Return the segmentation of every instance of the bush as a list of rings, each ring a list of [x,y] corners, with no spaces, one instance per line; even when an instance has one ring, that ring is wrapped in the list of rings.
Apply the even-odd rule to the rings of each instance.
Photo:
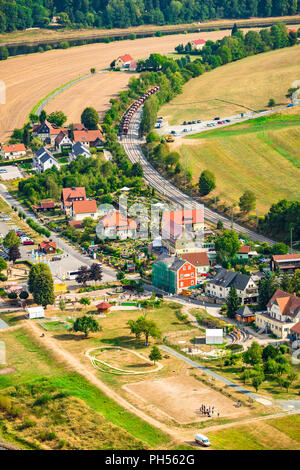
[[[49,238],[51,234],[51,232],[45,228],[37,224],[36,222],[29,218],[27,218],[26,221],[29,226],[38,233],[41,234],[42,234]]]
[[[55,439],[56,437],[56,433],[54,432],[45,431],[41,431],[39,434],[39,439],[44,442],[45,441],[50,441]]]

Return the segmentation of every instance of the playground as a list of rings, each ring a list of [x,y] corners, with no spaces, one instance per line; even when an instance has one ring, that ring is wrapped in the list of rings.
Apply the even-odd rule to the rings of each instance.
[[[215,390],[206,386],[201,382],[190,376],[183,374],[158,380],[149,380],[141,382],[132,383],[123,387],[126,391],[132,394],[144,402],[145,406],[153,405],[158,408],[160,412],[181,424],[187,424],[206,420],[207,418],[201,411],[201,406],[210,407],[214,407],[214,413],[211,417],[222,418],[236,418],[247,415],[250,412],[244,407],[237,407],[236,402],[227,397]]]

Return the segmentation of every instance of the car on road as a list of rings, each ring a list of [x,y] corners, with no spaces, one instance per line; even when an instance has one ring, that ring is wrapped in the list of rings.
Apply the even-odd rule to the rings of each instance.
[[[220,120],[220,117],[215,117],[214,120],[216,121]]]
[[[188,130],[189,129],[185,128],[184,127],[183,132],[188,132]]]
[[[194,120],[193,119],[192,124],[196,124],[196,121]]]
[[[155,126],[155,128],[161,128],[161,124],[160,123],[156,123]]]
[[[25,245],[23,246],[28,245],[34,245],[34,241],[30,239],[28,240],[24,240],[22,243],[22,245]]]
[[[171,133],[173,135],[177,134],[176,133],[176,131],[175,130],[171,130],[170,134]]]
[[[174,142],[175,140],[173,136],[171,135],[167,135],[165,139],[167,143],[168,142]]]
[[[191,125],[192,123],[192,121],[188,121],[188,123],[186,124]]]
[[[293,105],[295,104],[291,103],[286,106],[289,108],[295,106]]]
[[[228,123],[232,121],[230,119],[226,119],[225,122]]]

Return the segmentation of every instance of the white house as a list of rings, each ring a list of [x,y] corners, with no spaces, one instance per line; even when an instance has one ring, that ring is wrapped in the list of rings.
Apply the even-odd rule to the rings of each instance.
[[[55,140],[55,150],[59,152],[62,152],[66,150],[70,150],[72,147],[73,142],[72,141],[68,136],[68,133],[63,131],[61,131],[58,135]]]
[[[9,160],[13,159],[20,158],[26,155],[26,149],[24,145],[25,144],[12,144],[10,145],[2,145],[1,152],[0,150],[0,155],[5,159]]]
[[[200,50],[205,46],[206,42],[206,41],[202,39],[198,39],[198,40],[191,41],[191,45],[193,50]]]
[[[233,285],[236,288],[240,303],[240,304],[244,304],[253,303],[257,301],[258,293],[258,288],[252,277],[247,275],[236,272],[231,271],[221,268],[217,273],[215,277],[207,282],[205,290],[207,294],[220,299],[227,299],[230,289]]]
[[[48,169],[52,168],[54,165],[59,170],[60,166],[58,162],[50,151],[43,147],[37,151],[33,160],[33,166],[36,170],[39,173],[43,173]]]
[[[96,233],[99,239],[103,239],[107,238],[114,239],[118,239],[134,238],[136,234],[137,224],[133,219],[128,218],[124,215],[118,211],[115,211],[102,217],[99,222],[96,228]]]
[[[72,145],[72,149],[69,155],[69,162],[73,161],[75,159],[80,155],[85,156],[83,157],[89,158],[91,155],[88,145],[84,144],[81,142],[76,142],[76,143]]]

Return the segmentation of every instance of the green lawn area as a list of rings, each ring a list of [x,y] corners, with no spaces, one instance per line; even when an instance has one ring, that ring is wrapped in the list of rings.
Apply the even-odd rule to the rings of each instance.
[[[300,437],[299,433],[300,425],[299,416],[294,415],[270,420],[260,421],[242,425],[227,428],[217,431],[206,433],[211,442],[212,449],[217,450],[300,450]]]
[[[169,437],[159,430],[151,426],[121,407],[97,388],[91,384],[79,374],[66,370],[63,365],[57,363],[52,357],[49,352],[38,345],[24,329],[1,333],[0,339],[6,342],[8,367],[13,367],[15,372],[8,374],[0,375],[0,389],[3,393],[9,387],[19,387],[25,385],[32,385],[44,380],[58,392],[64,392],[83,401],[88,407],[102,415],[106,425],[112,424],[116,426],[125,439],[123,443],[127,442],[129,448],[140,448],[141,440],[145,447],[155,447],[167,445]],[[110,449],[110,443],[104,440],[101,444],[101,433],[99,433],[99,445]]]
[[[216,189],[211,195],[220,197],[220,204],[232,205],[237,202],[246,189],[253,191],[257,198],[257,207],[259,215],[265,214],[271,205],[281,199],[296,200],[300,198],[300,115],[279,114],[271,117],[261,118],[237,125],[205,132],[187,137],[182,140],[182,144],[179,149],[182,159],[192,171],[194,183],[197,183],[201,172],[206,169],[213,171],[216,177]]]

